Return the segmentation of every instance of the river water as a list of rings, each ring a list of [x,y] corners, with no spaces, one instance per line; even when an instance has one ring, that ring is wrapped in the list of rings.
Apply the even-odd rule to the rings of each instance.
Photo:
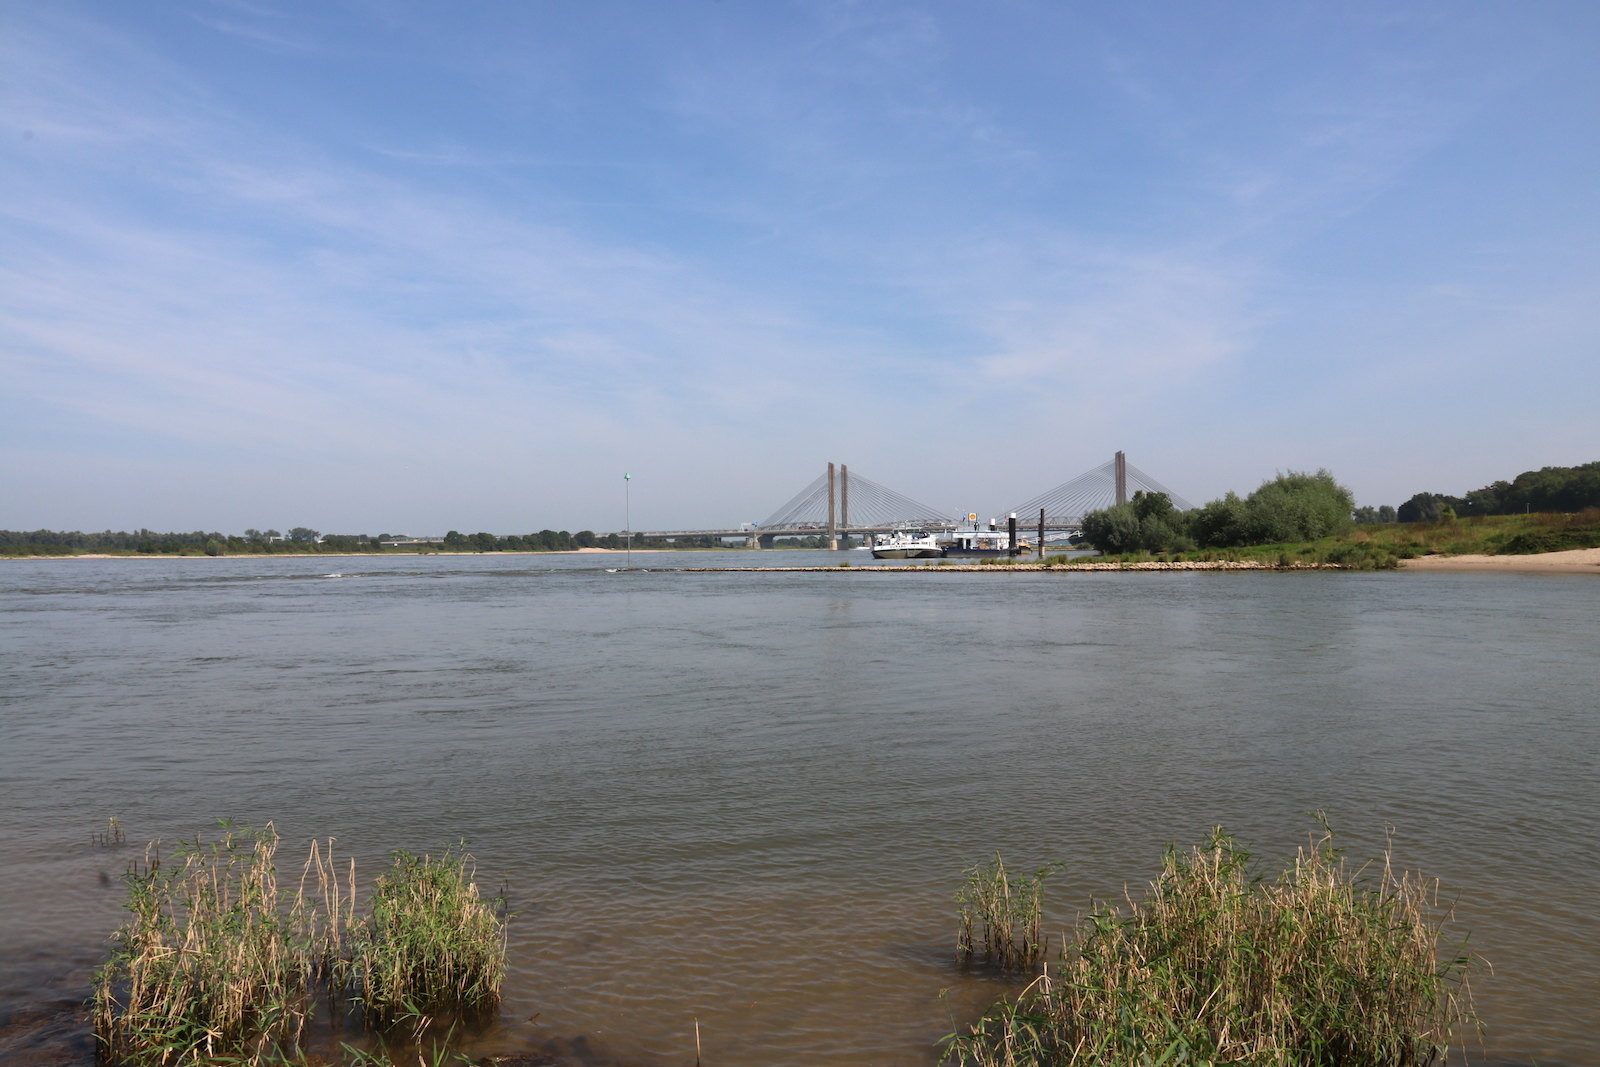
[[[1472,980],[1486,1031],[1470,1063],[1600,1065],[1600,773],[1600,582],[1584,576],[1232,573],[684,573],[681,566],[855,562],[863,553],[791,552],[633,555],[639,570],[612,574],[617,555],[14,561],[0,563],[0,1053],[6,1063],[92,1063],[78,1007],[119,915],[121,869],[144,841],[203,835],[219,816],[278,827],[291,866],[311,839],[333,837],[370,880],[390,850],[470,842],[486,886],[507,885],[512,902],[511,972],[499,1021],[475,1038],[474,1056],[543,1050],[565,1063],[670,1065],[704,1064],[932,1064],[937,1040],[1007,987],[954,965],[954,895],[965,869],[999,850],[1013,868],[1065,861],[1049,892],[1053,925],[1152,876],[1168,843],[1195,844],[1220,823],[1277,869],[1325,812],[1354,859],[1378,855],[1390,826],[1396,863],[1439,877],[1482,964]],[[112,815],[137,844],[119,850],[90,841]]]

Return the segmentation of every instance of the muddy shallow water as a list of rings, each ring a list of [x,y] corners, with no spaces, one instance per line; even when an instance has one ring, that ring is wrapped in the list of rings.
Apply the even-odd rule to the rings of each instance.
[[[954,894],[964,868],[999,850],[1014,864],[1067,863],[1050,896],[1056,927],[1095,898],[1150,878],[1167,843],[1194,843],[1221,822],[1276,866],[1326,812],[1353,856],[1375,855],[1392,825],[1397,862],[1442,878],[1473,949],[1493,964],[1473,978],[1487,1033],[1470,1062],[1598,1065],[1600,961],[1592,899],[1600,879],[1599,597],[1586,577],[1440,574],[1152,574],[608,573],[613,557],[484,557],[7,561],[0,568],[0,1042],[4,1062],[92,1063],[77,1007],[119,915],[119,875],[133,849],[98,848],[90,838],[114,814],[135,842],[204,834],[217,816],[278,825],[290,863],[312,837],[333,836],[369,879],[389,850],[470,842],[485,882],[512,894],[511,975],[501,1016],[472,1045],[474,1055],[548,1050],[564,1063],[692,1064],[697,1022],[705,1064],[932,1064],[937,1040],[1005,987],[953,964]],[[766,553],[773,563],[836,562],[835,553]]]

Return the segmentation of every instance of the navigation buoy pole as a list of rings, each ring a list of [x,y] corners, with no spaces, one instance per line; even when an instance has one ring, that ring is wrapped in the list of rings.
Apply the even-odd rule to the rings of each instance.
[[[625,526],[626,564],[631,570],[631,540],[632,536],[631,525],[631,473],[625,472],[624,476],[625,486]]]

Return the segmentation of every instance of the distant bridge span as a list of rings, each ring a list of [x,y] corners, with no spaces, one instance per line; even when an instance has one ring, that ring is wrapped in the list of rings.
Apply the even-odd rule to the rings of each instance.
[[[858,474],[852,474],[847,466],[829,463],[826,471],[761,523],[742,524],[738,529],[655,531],[636,535],[657,538],[700,536],[731,538],[744,537],[752,548],[769,548],[779,537],[822,536],[836,549],[844,538],[864,537],[906,529],[951,530],[966,520],[966,515],[925,505]],[[1078,532],[1085,513],[1128,501],[1129,490],[1165,493],[1181,511],[1193,505],[1126,462],[1125,454],[1119,451],[1111,460],[1000,514],[1016,514],[1020,531],[1065,534]]]

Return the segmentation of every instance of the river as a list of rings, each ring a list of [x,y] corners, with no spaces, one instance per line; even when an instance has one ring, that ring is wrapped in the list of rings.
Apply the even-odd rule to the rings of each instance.
[[[334,837],[370,881],[389,850],[469,843],[486,887],[507,886],[512,903],[511,971],[500,1019],[473,1040],[474,1056],[543,1050],[569,1064],[692,1064],[697,1028],[705,1065],[936,1063],[935,1041],[1007,987],[954,964],[955,894],[965,869],[999,851],[1014,868],[1064,861],[1048,892],[1053,925],[1154,875],[1166,845],[1198,843],[1220,823],[1276,869],[1326,814],[1352,858],[1376,857],[1391,826],[1396,863],[1440,878],[1480,964],[1472,980],[1485,1030],[1471,1063],[1600,1066],[1600,924],[1594,913],[1600,878],[1600,585],[1590,577],[1411,573],[683,573],[676,566],[833,563],[865,553],[788,552],[633,555],[636,571],[612,572],[621,556],[572,555],[0,561],[0,1058],[9,1063],[93,1063],[78,1007],[119,917],[121,869],[146,841],[204,835],[219,816],[278,827],[291,865],[312,838]],[[118,849],[91,841],[113,815],[135,843]]]

